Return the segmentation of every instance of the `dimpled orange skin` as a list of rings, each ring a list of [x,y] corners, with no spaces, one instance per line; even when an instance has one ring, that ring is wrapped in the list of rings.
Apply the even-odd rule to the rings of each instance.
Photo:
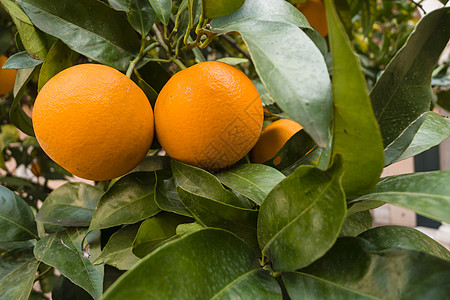
[[[33,125],[36,137],[43,150],[57,163],[73,174],[86,179],[99,181],[112,179],[127,173],[144,159],[152,143],[154,132],[153,112],[150,103],[143,92],[137,85],[124,75],[111,67],[95,64],[84,64],[71,67],[59,73],[46,83],[37,96],[33,110]]]
[[[325,6],[322,0],[309,0],[303,4],[297,4],[297,7],[307,19],[311,26],[314,28],[324,37],[328,35],[328,28],[327,23]]]
[[[298,123],[294,121],[287,119],[282,119],[274,122],[268,125],[263,129],[260,137],[257,143],[251,152],[250,157],[251,162],[258,163],[263,163],[276,155],[283,146],[296,132],[300,131],[303,127]]]
[[[168,81],[159,94],[155,106],[155,122],[156,132],[159,142],[168,155],[182,162],[208,170],[218,170],[233,164],[245,156],[251,149],[257,141],[261,131],[263,120],[263,109],[260,97],[255,87],[249,78],[239,70],[225,63],[211,61],[197,64],[177,73]]]
[[[8,58],[6,56],[2,55],[0,57],[0,95],[2,95],[10,92],[13,90],[16,76],[17,72],[17,70],[13,69],[2,69],[3,65],[4,65]]]

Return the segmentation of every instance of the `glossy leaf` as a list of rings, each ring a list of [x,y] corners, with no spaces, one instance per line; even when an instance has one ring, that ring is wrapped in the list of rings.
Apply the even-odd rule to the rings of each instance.
[[[150,0],[108,0],[109,4],[116,10],[125,12],[130,23],[136,31],[143,36],[146,36],[149,32],[153,24],[156,20],[156,15],[149,1]]]
[[[216,229],[205,229],[193,233],[162,246],[142,260],[129,271],[115,282],[106,292],[102,300],[123,299],[235,299],[237,294],[241,299],[282,299],[281,290],[275,280],[264,271],[260,269],[258,259],[248,246],[231,233]]]
[[[439,221],[450,223],[450,184],[450,171],[436,171],[432,172],[418,173],[393,176],[383,178],[371,192],[354,200],[356,202],[371,200],[376,200],[385,202],[410,209],[420,214]]]
[[[337,153],[341,154],[344,162],[344,175],[342,184],[347,197],[356,196],[370,191],[378,181],[384,165],[383,145],[381,135],[372,109],[364,76],[357,59],[334,6],[333,0],[325,0],[328,22],[330,47],[333,57],[333,142],[331,152],[332,157]]]
[[[20,35],[20,38],[22,42],[24,47],[31,57],[42,60],[45,58],[47,51],[47,43],[46,38],[43,33],[33,26],[33,24],[26,14],[22,10],[16,2],[11,0],[0,0],[0,2],[9,14],[15,24]]]
[[[280,107],[294,120],[300,123],[315,141],[321,146],[326,146],[328,140],[332,106],[331,93],[331,85],[326,65],[323,56],[315,45],[309,38],[298,26],[308,27],[303,16],[295,7],[282,0],[247,0],[239,10],[230,15],[214,19],[211,23],[212,29],[219,33],[228,32],[239,32],[249,51],[258,74],[262,82]]]
[[[170,18],[172,6],[172,0],[148,0],[150,3],[159,20],[166,26],[168,25]]]
[[[231,192],[225,189],[216,177],[205,170],[182,163],[172,159],[172,171],[176,186],[180,187],[189,192],[203,197],[207,197],[219,202],[239,207],[248,207],[248,204],[242,201],[235,195]]]
[[[40,70],[39,76],[38,87],[38,92],[43,87],[48,80],[61,71],[74,65],[78,55],[63,43],[62,41],[58,40],[50,49]]]
[[[27,52],[23,51],[24,52],[19,52],[11,56],[5,63],[2,68],[5,69],[21,69],[32,68],[39,65],[43,63],[43,62],[44,61],[31,58]]]
[[[73,282],[87,291],[95,299],[100,297],[102,290],[103,275],[100,270],[93,266],[89,259],[84,256],[80,249],[82,248],[82,240],[86,234],[86,230],[76,229],[62,231],[52,234],[38,241],[34,250],[35,257],[46,264],[54,267],[62,274]]]
[[[373,221],[371,213],[367,210],[354,213],[347,216],[342,227],[341,231],[340,236],[356,236],[367,230],[371,229]]]
[[[440,56],[448,41],[450,33],[450,8],[442,8],[427,14],[420,21],[404,46],[389,64],[371,92],[372,105],[383,137],[384,147],[388,146],[404,132],[420,115],[429,110],[432,94],[430,89],[432,72]]]
[[[358,236],[381,248],[398,248],[419,251],[432,255],[445,260],[450,261],[450,251],[440,244],[425,234],[415,229],[402,226],[381,226],[368,230]]]
[[[192,216],[190,212],[184,206],[179,197],[177,193],[174,179],[171,175],[167,176],[162,172],[157,172],[156,175],[157,181],[155,187],[155,201],[159,208],[165,211],[171,212],[185,216]]]
[[[245,0],[202,0],[202,7],[203,13],[205,18],[210,19],[230,14],[237,10],[244,4]]]
[[[36,217],[36,219],[42,222],[47,223],[64,226],[71,226],[76,227],[89,226],[95,208],[99,199],[104,191],[89,184],[81,183],[66,183],[49,194],[49,195],[45,200]]]
[[[225,185],[234,190],[247,197],[256,203],[260,205],[273,187],[286,177],[277,170],[271,167],[259,164],[244,164],[230,170],[216,174],[217,178]]]
[[[124,224],[132,224],[140,221],[157,214],[160,210],[156,204],[154,198],[154,192],[155,178],[153,172],[135,172],[127,175],[121,178],[112,185],[109,189],[100,199],[94,212],[90,226],[89,231],[97,229],[107,228]]]
[[[439,299],[447,297],[449,290],[450,276],[450,262],[420,252],[395,248],[381,249],[363,239],[351,237],[341,237],[336,243],[332,249],[322,258],[305,269],[300,270],[300,272],[309,274],[340,286],[379,298],[386,299]]]
[[[261,249],[259,249],[256,237],[256,225],[258,213],[256,210],[247,209],[234,206],[209,198],[186,191],[181,186],[176,188],[182,202],[200,224],[207,227],[215,227],[224,229],[232,232],[242,239],[257,253]]]
[[[356,290],[353,290],[334,283],[311,275],[299,272],[288,272],[281,275],[289,295],[292,300],[313,299],[323,299],[346,300],[354,299],[355,300],[377,299],[377,298],[364,294]]]
[[[73,50],[101,63],[111,66],[120,70],[126,70],[130,62],[139,53],[140,43],[136,33],[126,20],[120,16],[120,14],[100,1],[80,0],[76,1],[66,0],[48,0],[44,1],[36,0],[20,0],[19,3],[33,23],[36,26],[43,31],[60,39]]]
[[[34,132],[31,118],[26,114],[21,105],[21,100],[26,90],[26,85],[39,70],[37,66],[36,68],[24,69],[20,69],[17,74],[14,89],[14,100],[10,108],[9,116],[12,124],[13,124],[23,132],[31,136],[34,136]]]
[[[37,238],[37,229],[33,213],[27,203],[21,198],[13,192],[6,188],[0,185],[0,242],[11,242],[24,241]]]
[[[272,267],[277,271],[293,271],[308,265],[323,255],[333,244],[337,238],[345,218],[346,206],[345,199],[341,184],[342,174],[342,160],[337,156],[334,164],[329,170],[325,171],[309,166],[301,166],[292,174],[275,186],[261,205],[258,221],[258,240],[264,256],[268,257],[272,263]]]
[[[132,247],[134,239],[138,231],[140,224],[134,224],[132,225],[128,225],[120,229],[112,235],[107,243],[103,249],[99,257],[98,256],[92,264],[96,265],[104,263],[115,267],[120,270],[128,270],[135,264],[139,261],[139,258],[134,255],[132,251]]]
[[[151,252],[155,246],[173,236],[176,235],[177,226],[184,223],[189,223],[193,221],[191,218],[163,212],[142,222],[142,223],[132,244],[133,247],[132,252],[138,257],[142,258]]]
[[[28,300],[34,283],[35,275],[37,271],[39,263],[34,257],[32,249],[21,250],[10,251],[0,255],[0,291],[2,291],[0,297],[1,299]]]

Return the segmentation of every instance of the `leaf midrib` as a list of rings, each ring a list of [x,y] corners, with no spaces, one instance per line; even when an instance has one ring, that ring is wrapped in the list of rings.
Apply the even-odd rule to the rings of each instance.
[[[11,219],[7,218],[6,216],[0,215],[0,219],[1,218],[7,221],[8,221],[13,224],[20,228],[24,231],[28,233],[35,238],[38,239],[38,236],[31,231],[27,228]]]

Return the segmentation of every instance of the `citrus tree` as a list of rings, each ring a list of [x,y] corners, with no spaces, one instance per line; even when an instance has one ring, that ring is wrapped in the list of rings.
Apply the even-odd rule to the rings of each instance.
[[[0,178],[0,299],[216,299],[443,299],[450,294],[450,252],[418,230],[400,226],[373,227],[370,210],[390,202],[433,219],[450,223],[450,170],[418,173],[379,178],[384,167],[438,145],[450,135],[450,121],[432,110],[433,91],[448,91],[447,64],[436,66],[450,36],[450,8],[442,8],[425,15],[418,23],[413,16],[418,4],[408,1],[369,1],[201,0],[45,0],[0,0],[0,52],[9,57],[0,72],[1,103],[0,164],[4,177]],[[95,181],[95,185],[69,182],[52,191],[49,181],[72,178],[72,174]],[[380,27],[380,19],[389,28],[404,27],[388,36]],[[20,166],[32,172],[30,179],[15,176]],[[382,10],[394,14],[384,21]],[[444,96],[438,104],[450,105]]]

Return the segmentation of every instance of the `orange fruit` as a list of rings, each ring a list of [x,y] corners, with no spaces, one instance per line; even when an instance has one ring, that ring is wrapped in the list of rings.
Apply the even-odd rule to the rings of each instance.
[[[255,163],[263,163],[276,155],[278,152],[284,145],[292,136],[303,128],[300,124],[294,121],[287,119],[282,119],[274,122],[268,125],[262,130],[261,135],[258,141],[252,150],[250,154],[250,160]],[[274,161],[275,166],[281,162],[281,158],[278,160],[277,157]]]
[[[322,0],[309,0],[303,4],[297,4],[297,7],[307,19],[311,26],[314,28],[324,37],[328,35],[328,28],[327,23],[325,6]]]
[[[261,131],[263,120],[263,109],[260,97],[254,85],[246,75],[237,69],[225,63],[211,61],[200,63],[179,72],[168,81],[159,94],[155,106],[155,124],[157,137],[164,150],[173,158],[185,163],[209,170],[217,170],[233,164],[246,155],[257,141]]]
[[[33,125],[36,137],[43,150],[57,163],[76,176],[91,180],[108,180],[123,175],[131,170],[144,159],[152,143],[154,131],[153,111],[149,102],[143,91],[130,79],[118,71],[110,67],[96,64],[81,64],[69,68],[59,73],[48,81],[41,90],[36,99],[32,115]]]
[[[0,95],[2,95],[10,92],[13,90],[16,76],[17,72],[17,70],[13,69],[2,69],[3,65],[4,65],[8,58],[6,56],[2,55],[0,57]]]

